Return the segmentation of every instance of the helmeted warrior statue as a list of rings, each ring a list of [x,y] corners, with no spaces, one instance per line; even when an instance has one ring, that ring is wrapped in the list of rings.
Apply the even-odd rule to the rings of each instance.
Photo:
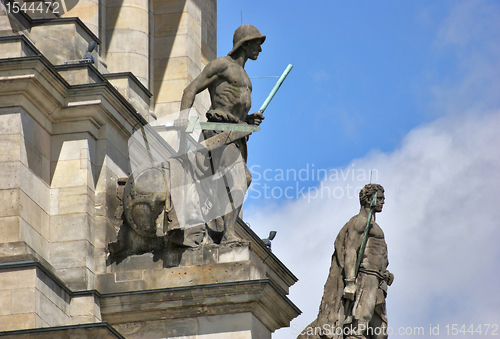
[[[252,84],[244,68],[247,59],[256,60],[262,50],[261,46],[267,37],[261,34],[257,28],[252,25],[246,24],[237,28],[233,37],[233,48],[226,56],[215,59],[206,66],[199,76],[195,78],[185,90],[181,103],[181,111],[192,107],[196,94],[208,88],[211,100],[211,106],[206,115],[209,122],[215,122],[259,125],[265,117],[260,113],[247,114],[251,107],[251,98]],[[247,162],[247,137],[232,141],[227,145],[212,152],[208,157],[215,169],[232,167],[235,160],[241,153],[243,161]],[[225,215],[208,223],[208,231],[216,237],[223,237],[224,241],[237,240],[234,230],[234,225],[242,206],[238,206]],[[246,192],[233,188],[242,186],[234,184],[242,180],[246,180],[245,190],[250,185],[251,177],[248,168],[244,165],[244,172],[226,176],[227,190],[233,197],[238,194],[241,198]],[[213,131],[204,131],[204,136],[207,140],[219,132]]]
[[[197,152],[194,160],[184,156],[178,156],[160,163],[153,163],[122,182],[122,209],[117,210],[123,221],[117,242],[109,244],[110,256],[108,262],[119,262],[131,254],[141,254],[147,252],[158,252],[173,244],[177,246],[195,247],[203,243],[221,243],[239,240],[234,231],[234,226],[242,206],[234,203],[242,200],[251,180],[251,175],[246,165],[248,132],[242,134],[208,130],[203,130],[204,141],[215,140],[217,144],[221,139],[220,145]],[[241,25],[234,33],[232,50],[227,55],[211,61],[184,91],[181,103],[181,115],[193,106],[196,94],[208,88],[212,104],[206,115],[209,122],[228,124],[260,125],[264,117],[261,112],[250,114],[252,85],[244,67],[247,59],[256,60],[261,50],[261,44],[267,39],[253,25]],[[227,191],[228,201],[221,202],[209,192],[204,194],[213,197],[212,201],[198,201],[195,193],[176,197],[172,193],[172,184],[180,185],[187,180],[195,184],[210,174],[219,173],[223,182],[223,190]],[[203,209],[205,204],[213,210],[217,209],[225,212],[205,223],[184,229],[179,221],[181,212],[175,210],[175,198],[198,209]],[[164,236],[157,236],[157,219],[164,212],[163,223]],[[186,165],[191,168],[188,172]],[[190,174],[194,178],[187,178]],[[223,204],[228,206],[216,206]]]

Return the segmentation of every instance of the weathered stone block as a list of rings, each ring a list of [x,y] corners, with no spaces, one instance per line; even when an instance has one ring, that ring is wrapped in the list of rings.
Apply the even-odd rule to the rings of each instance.
[[[153,261],[153,253],[146,253],[142,255],[133,255],[125,259],[118,265],[114,263],[108,267],[108,272],[116,272],[121,271],[149,269],[154,269],[163,268],[163,264],[161,260]]]
[[[0,135],[9,134],[22,134],[21,121],[21,113],[22,109],[18,108],[2,108],[0,111]],[[19,111],[17,112],[11,112],[13,111]]]
[[[95,35],[91,36],[76,20],[67,20],[63,21],[53,20],[43,25],[34,25],[31,30],[30,35],[33,40],[35,40],[37,48],[55,65],[62,65],[65,61],[72,60],[80,60],[85,52],[89,43],[95,39]],[[86,23],[88,28],[92,30],[94,34],[97,34],[97,26],[87,19],[94,16],[97,21],[97,2],[89,2],[92,6],[84,8],[86,1],[79,1],[78,5],[69,12],[64,15],[68,17],[75,17],[81,14],[80,19]],[[61,45],[65,47],[61,49]]]
[[[32,56],[36,55],[36,51],[32,47],[32,45],[27,43],[24,39],[15,39],[17,40],[12,39],[13,40],[4,40],[0,41],[0,58],[14,58],[28,56]],[[7,16],[4,17],[7,18]]]
[[[30,247],[40,256],[44,258],[48,258],[49,254],[49,244],[47,239],[45,238],[23,219],[21,217],[20,228],[20,239],[26,243]]]
[[[233,262],[250,260],[250,249],[248,245],[246,246],[220,246],[218,250],[218,263]]]
[[[83,186],[59,188],[58,207],[58,214],[61,215],[78,213],[79,214],[83,213],[87,213],[94,216],[95,211],[94,200],[95,194],[93,190],[87,185]]]
[[[146,33],[149,31],[148,8],[147,6],[142,8],[138,6],[128,6],[124,4],[122,7],[109,7],[106,13],[107,19],[114,23],[113,29],[115,34],[116,30],[123,30],[136,31]]]
[[[134,106],[134,108],[149,122],[149,109],[151,93],[147,89],[137,78],[128,72],[126,73],[110,73],[102,75]],[[115,145],[120,145],[120,143]]]
[[[57,67],[58,73],[71,85],[77,85],[86,84],[99,83],[103,82],[103,80],[94,69],[93,69],[87,65],[74,64],[76,65],[65,65]]]
[[[145,286],[147,289],[164,288],[178,286],[185,286],[202,284],[202,266],[191,266],[189,267],[177,267],[166,269],[148,270],[144,271],[144,276]]]
[[[37,317],[35,313],[26,314],[6,315],[0,316],[0,328],[4,331],[20,330],[21,329],[35,328],[37,324]]]
[[[202,262],[202,263],[206,265],[209,264],[214,264],[218,262],[219,260],[219,248],[210,246],[204,246],[201,248]]]
[[[110,66],[110,71],[114,73],[123,72],[130,72],[134,74],[137,78],[144,86],[148,86],[148,82],[147,80],[149,77],[148,71],[149,67],[149,60],[147,56],[141,53],[132,52],[128,51],[114,50],[110,50],[107,55],[106,59]],[[140,37],[148,36],[145,34]],[[147,45],[148,41],[147,39],[145,43]],[[139,51],[139,48],[136,50]]]
[[[152,1],[153,5],[153,9],[155,14],[168,13],[176,13],[183,12],[184,10],[185,5],[185,1],[176,1],[178,0],[170,1],[158,0],[154,0]],[[113,1],[117,1],[119,0],[115,0]]]
[[[26,158],[26,161],[23,161],[24,164],[28,166],[30,170],[34,172],[38,177],[42,178],[42,155],[35,147],[32,143],[26,140],[22,140],[21,152],[22,156]]]
[[[188,56],[197,66],[201,68],[201,52],[200,48],[201,44],[200,42],[196,42],[191,36],[186,34],[187,35],[178,35],[174,37],[168,36],[157,38],[155,40],[155,45],[154,58],[157,59],[165,58],[166,56],[175,57],[179,57]]]
[[[20,198],[21,209],[20,210],[20,215],[25,222],[37,232],[46,240],[50,239],[49,238],[49,216],[47,212],[43,209],[25,193],[21,191]]]
[[[122,152],[123,150],[118,149],[114,147],[112,143],[103,140],[98,142],[97,155],[98,159],[103,159],[102,166],[106,167],[105,168],[118,176],[127,176],[128,171],[130,167],[129,157]]]
[[[20,289],[12,290],[12,299],[11,314],[16,314],[31,313],[36,312],[36,296],[37,292],[35,288],[26,288],[24,289]]]
[[[20,211],[20,197],[21,191],[18,189],[5,189],[0,191],[0,217],[9,216],[15,216],[19,215]]]
[[[51,243],[50,260],[51,264],[57,269],[63,269],[87,267],[88,264],[92,264],[89,258],[93,258],[93,246],[86,240],[79,240],[73,241]]]
[[[50,240],[52,243],[78,240],[86,240],[90,242],[93,238],[91,234],[93,219],[86,213],[76,213],[78,214],[58,215],[51,216],[50,227]]]
[[[3,135],[0,139],[0,149],[2,149],[2,152],[0,152],[0,162],[21,161],[21,138],[24,138],[19,134],[9,134],[7,135]]]
[[[71,297],[66,289],[65,289],[57,282],[50,276],[46,274],[40,268],[37,272],[38,281],[37,279],[36,284],[37,291],[43,294],[53,303],[60,309],[67,313],[68,313],[68,308],[71,301]]]
[[[0,162],[0,173],[2,173],[2,179],[0,182],[0,189],[11,189],[20,187],[20,168],[21,164],[18,160],[14,162]]]
[[[20,186],[23,192],[31,199],[37,204],[41,207],[44,212],[49,213],[50,209],[50,187],[47,182],[42,178],[36,175],[29,169],[23,164],[19,167],[20,173]],[[46,170],[47,174],[50,171],[49,166],[48,159],[42,156],[42,166],[46,166]],[[44,164],[44,160],[46,161]]]
[[[0,316],[4,315],[8,315],[11,314],[12,296],[12,292],[11,290],[7,290],[5,291],[0,291]]]
[[[97,284],[98,290],[102,293],[113,293],[129,291],[146,290],[146,285],[144,280],[136,280],[120,281],[116,281],[115,273],[109,273],[107,274],[103,274],[98,276]]]
[[[177,80],[171,80],[155,83],[155,92],[157,89],[157,99],[156,99],[158,103],[174,101],[180,101],[182,97],[184,89],[190,83],[186,80],[181,79]]]
[[[42,156],[48,159],[50,158],[50,146],[51,148],[50,134],[41,126],[37,123],[35,123],[33,128],[33,132],[34,144],[36,150],[40,152]]]
[[[70,319],[68,314],[64,312],[59,308],[48,298],[42,293],[38,293],[37,297],[38,299],[36,310],[36,313],[47,323],[51,326],[60,326],[68,324]]]
[[[174,36],[184,34],[189,34],[196,41],[201,41],[201,28],[200,24],[196,21],[190,13],[186,12],[181,12],[179,13],[169,13],[157,14],[154,19],[155,21],[154,33],[155,37],[168,36]]]
[[[71,290],[76,291],[86,290],[90,289],[94,289],[94,273],[84,266],[79,268],[57,269],[57,274]]]
[[[106,4],[107,8],[114,7],[135,7],[143,9],[147,9],[148,7],[148,1],[146,0],[109,0]]]
[[[208,44],[204,41],[202,41],[201,48],[202,53],[201,57],[202,65],[207,65],[210,61],[214,60],[217,56],[217,54],[216,50],[212,49],[209,44]]]
[[[64,16],[71,17],[76,17],[80,18],[91,31],[97,36],[99,35],[98,25],[99,19],[98,13],[99,11],[99,6],[97,0],[80,0],[74,8],[64,14]]]
[[[160,118],[172,113],[179,112],[180,110],[181,103],[179,97],[178,101],[156,103],[155,108],[155,115],[159,118]]]
[[[82,168],[81,160],[72,160],[53,162],[51,163],[51,167],[53,167],[52,187],[58,188],[80,186],[86,185],[88,181],[88,172],[86,168]]]
[[[115,277],[116,281],[125,281],[138,280],[142,280],[143,278],[143,272],[145,271],[139,270],[136,270],[132,271],[128,271],[120,272],[116,272],[116,276]]]
[[[202,22],[202,13],[200,4],[204,1],[194,0],[186,0],[185,2],[184,11],[188,12],[200,25]],[[203,15],[205,14],[204,12]]]
[[[149,49],[148,48],[148,43],[149,41],[148,34],[144,31],[116,30],[118,31],[107,31],[108,37],[111,38],[109,47],[109,51],[115,53],[128,53],[140,55],[144,57],[147,62]],[[113,72],[117,72],[113,67],[109,67]]]
[[[4,217],[0,218],[0,242],[5,243],[20,241],[20,217],[16,216],[9,217]]]
[[[4,290],[27,289],[35,287],[36,271],[35,269],[24,270],[20,269],[13,269],[11,270],[5,270],[0,272],[0,291]]]
[[[210,265],[206,265],[202,266],[201,284],[210,284],[222,282],[226,282],[248,280],[250,279],[250,264],[247,260],[247,262],[242,262],[222,263]]]
[[[76,131],[69,129],[75,127],[73,122],[72,126],[65,124],[58,124],[59,128],[57,133],[71,133],[71,135],[53,135],[51,141],[51,148],[50,152],[51,156],[50,158],[51,162],[69,160],[79,160],[81,157],[81,150],[95,149],[95,139],[87,133],[76,133]],[[86,128],[86,126],[81,126],[81,128]]]

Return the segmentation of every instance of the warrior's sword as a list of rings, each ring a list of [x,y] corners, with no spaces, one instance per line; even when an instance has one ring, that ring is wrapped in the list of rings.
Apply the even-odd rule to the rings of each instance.
[[[355,277],[357,277],[362,258],[364,254],[365,249],[368,238],[368,234],[371,227],[371,218],[373,214],[374,210],[376,206],[377,197],[377,193],[376,191],[370,205],[370,209],[366,226],[364,232],[362,241],[361,246],[358,253],[355,269]]]
[[[290,72],[293,66],[292,64],[289,64],[279,79],[264,102],[258,112],[263,113],[269,104],[280,87],[282,83],[283,83],[287,76]]]
[[[355,267],[355,279],[358,273],[362,258],[364,254],[365,249],[368,238],[368,234],[371,227],[371,218],[373,214],[374,210],[376,206],[377,197],[377,193],[376,191],[370,205],[370,209],[367,222],[365,228],[361,245],[359,250]],[[352,322],[352,314],[353,300],[348,299],[345,305],[344,312],[344,324]]]
[[[223,145],[225,145],[259,130],[260,130],[260,127],[255,125],[228,123],[210,122],[202,122],[196,117],[191,117],[188,122],[188,126],[184,127],[183,134],[181,134],[181,145],[185,145],[184,133],[191,133],[194,129],[211,130],[221,131],[221,132],[210,138],[203,141],[200,145],[209,149],[213,149]],[[278,80],[268,96],[258,111],[258,112],[263,113],[275,95],[293,67],[293,65],[289,64]],[[167,129],[182,130],[181,126],[176,126],[175,122],[156,127],[160,130]]]

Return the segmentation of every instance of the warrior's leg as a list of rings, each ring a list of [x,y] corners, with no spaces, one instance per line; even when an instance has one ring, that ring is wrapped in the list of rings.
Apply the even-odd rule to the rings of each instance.
[[[223,241],[227,242],[240,239],[235,235],[234,227],[241,210],[245,192],[246,191],[249,173],[238,148],[237,148],[235,144],[229,144],[224,152],[221,162],[221,170],[225,173],[223,177],[228,199],[224,217],[224,236]]]
[[[374,329],[373,334],[370,338],[377,339],[387,339],[388,335],[387,331],[388,327],[386,312],[385,301],[384,303],[376,305],[372,319],[370,323],[370,327]]]
[[[353,307],[353,318],[354,316],[353,326],[356,330],[356,334],[352,338],[372,338],[373,328],[371,328],[371,322],[374,312],[379,281],[377,277],[360,272],[358,275],[357,283],[357,294],[354,306]],[[348,335],[347,338],[350,338]]]

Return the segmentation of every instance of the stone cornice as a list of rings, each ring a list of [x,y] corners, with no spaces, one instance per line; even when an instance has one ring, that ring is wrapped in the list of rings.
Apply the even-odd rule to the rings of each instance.
[[[108,119],[121,126],[130,134],[135,126],[148,124],[146,120],[138,114],[134,107],[103,77],[98,76],[103,82],[78,85],[69,85],[50,62],[42,55],[4,59],[0,59],[0,89],[3,95],[0,107],[18,106],[29,105],[25,109],[30,112],[37,111],[39,116],[34,116],[47,130],[51,131],[50,123],[55,123],[69,121],[93,119],[94,123],[103,124]],[[90,64],[86,66],[97,72]],[[20,100],[19,96],[23,97],[26,100]],[[88,109],[92,107],[99,109]]]
[[[112,339],[110,338],[121,339],[126,339],[105,321],[100,323],[93,323],[73,325],[52,327],[48,327],[0,332],[0,337],[11,338],[24,338],[41,339],[66,338],[70,336],[87,335],[88,337]]]
[[[126,77],[132,80],[147,96],[151,98],[153,95],[137,78],[132,72],[120,72],[116,73],[110,73],[102,74],[103,77],[107,79],[121,78],[125,78]]]
[[[95,41],[97,44],[101,44],[100,39],[77,17],[61,17],[57,18],[53,18],[33,19],[29,18],[30,23],[31,27],[41,25],[55,24],[66,23],[74,23],[78,27],[87,33],[91,39]]]
[[[171,319],[250,312],[266,326],[271,332],[279,328],[289,326],[289,321],[297,316],[302,312],[268,279],[189,286],[152,290],[146,290],[108,294],[102,294],[100,300],[102,318],[112,325],[122,323],[141,321],[149,321],[165,319]]]
[[[258,255],[266,265],[282,279],[288,286],[292,286],[299,279],[267,248],[262,241],[254,231],[249,227],[245,223],[241,218],[237,218],[236,231],[240,237],[250,241],[252,251]],[[283,292],[287,294],[287,291],[283,291]]]

